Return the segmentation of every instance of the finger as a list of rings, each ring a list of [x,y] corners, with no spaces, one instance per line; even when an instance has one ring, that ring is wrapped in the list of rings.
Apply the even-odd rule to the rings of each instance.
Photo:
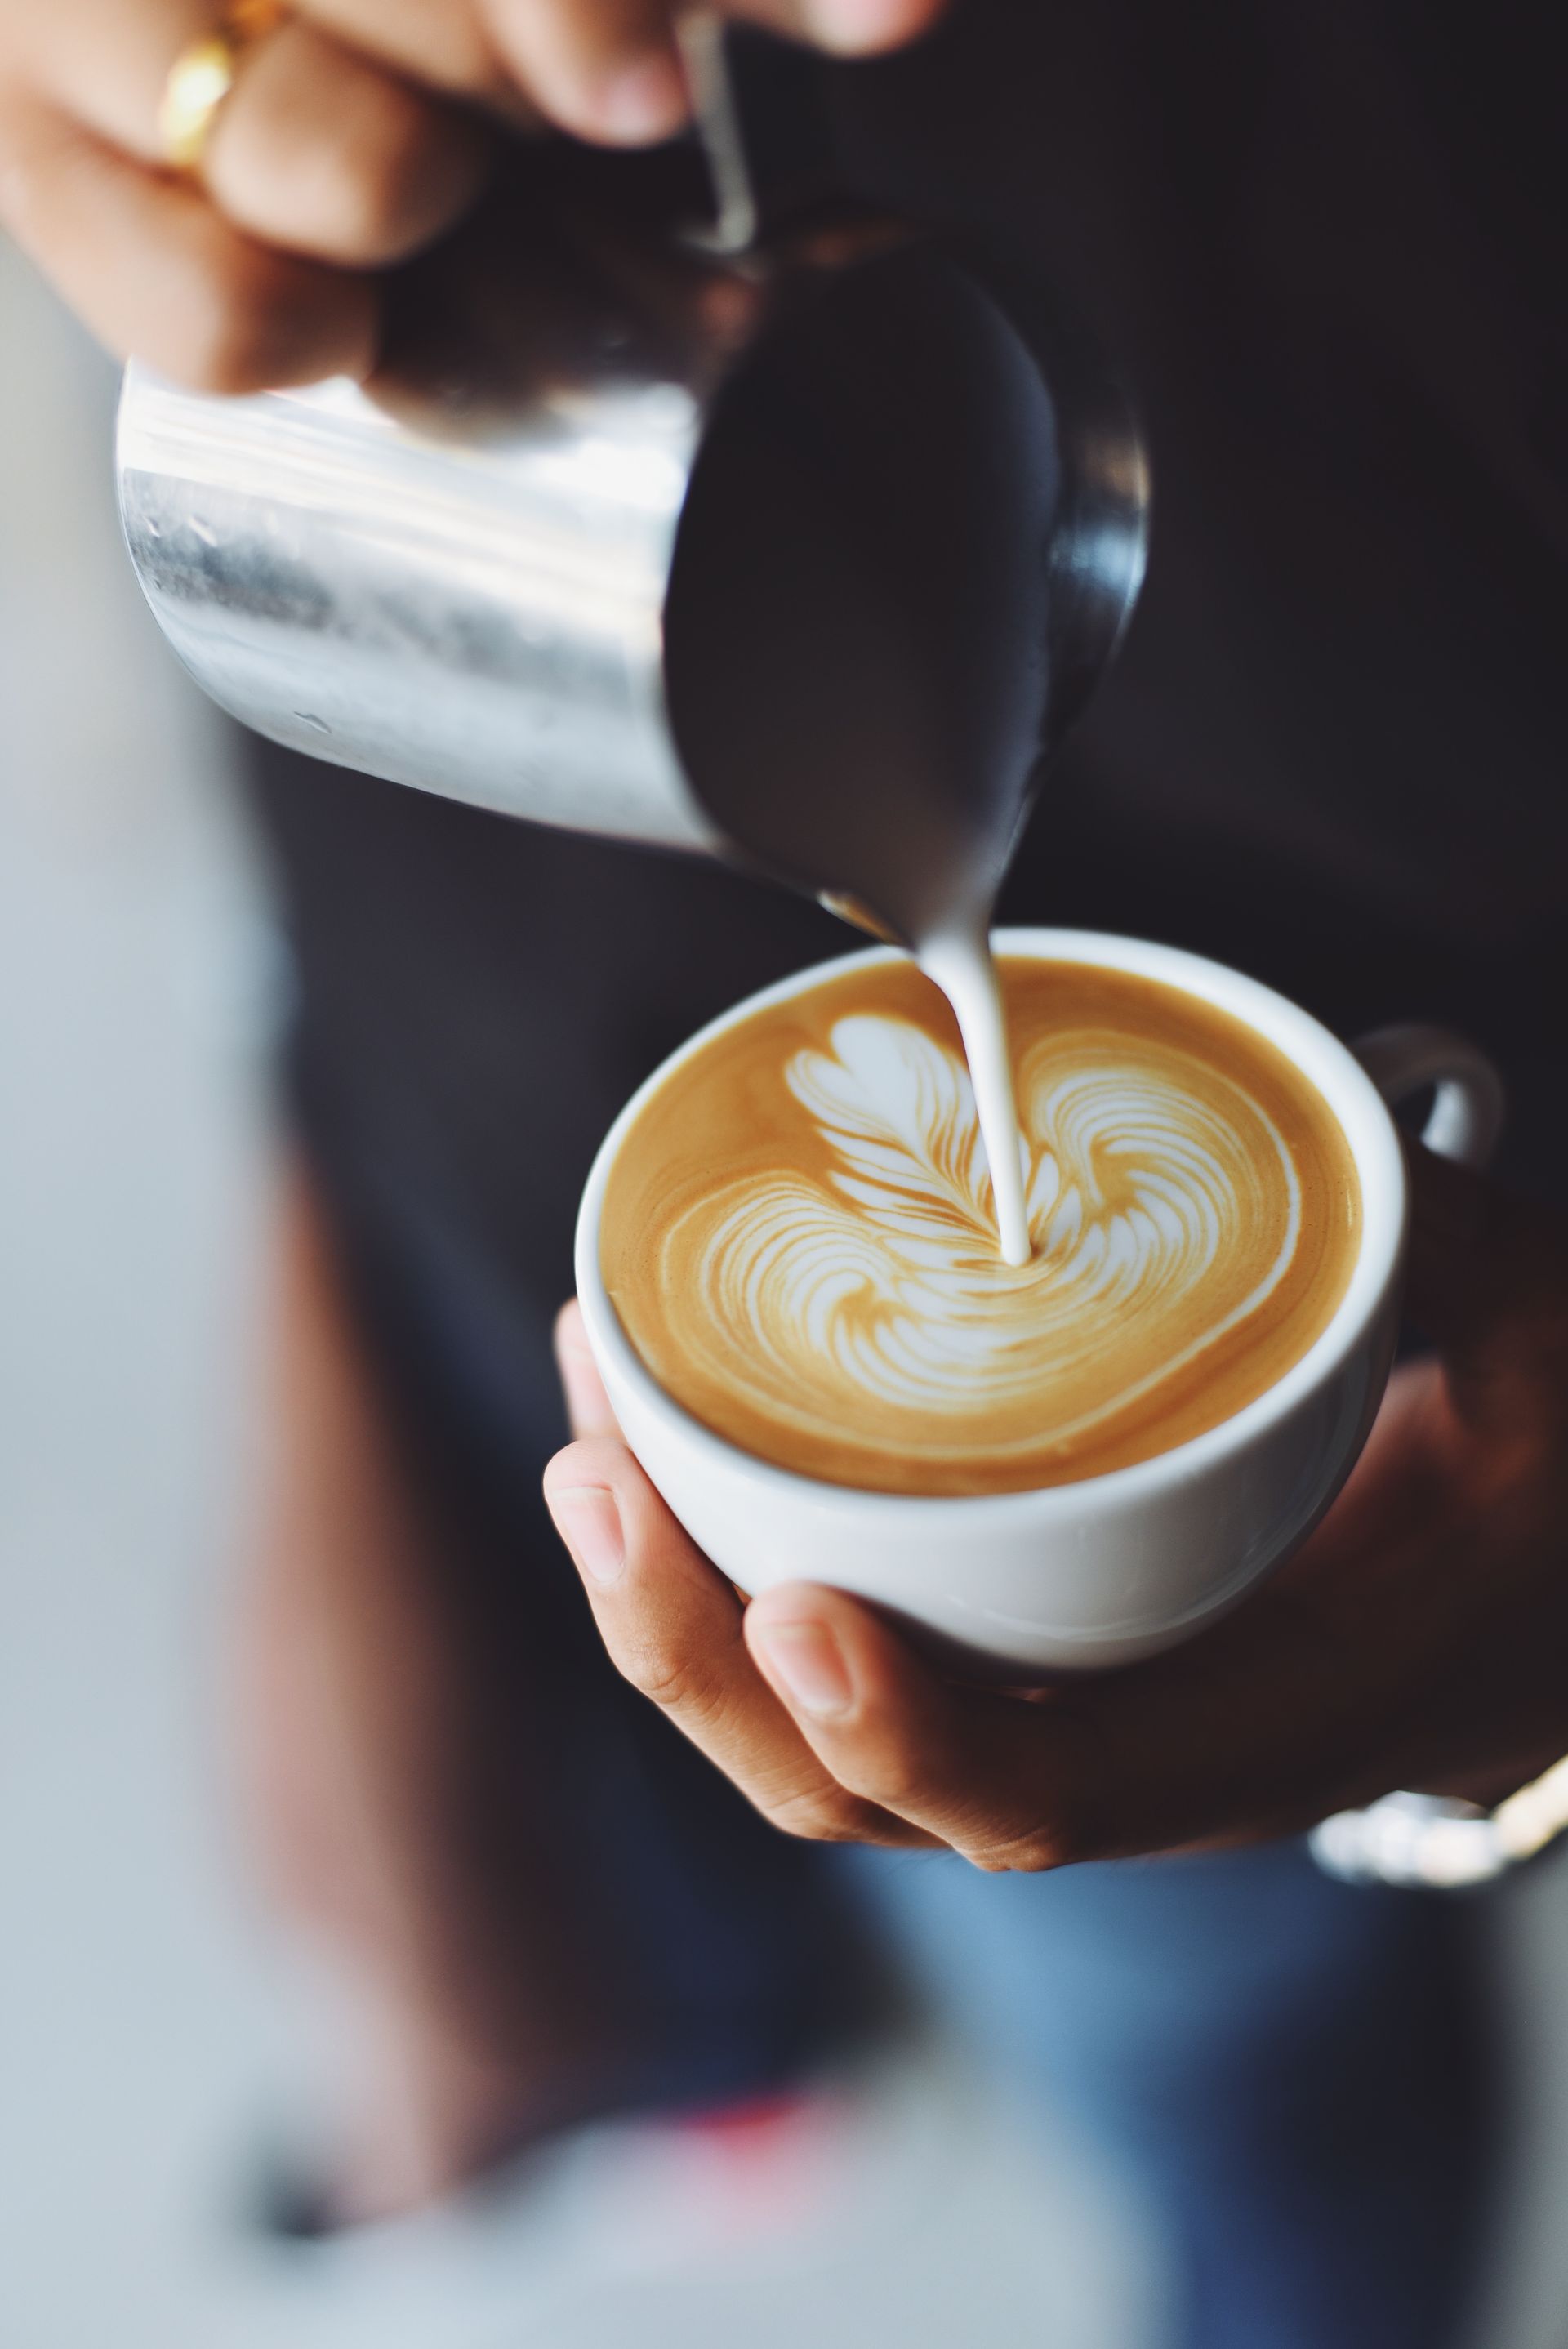
[[[742,1632],[742,1609],[731,1588],[692,1544],[624,1444],[602,1439],[573,1444],[545,1472],[545,1495],[558,1529],[578,1566],[600,1631],[613,1662],[779,1827],[815,1838],[911,1844],[928,1839],[845,1793],[819,1761],[751,1661]]]
[[[131,351],[178,381],[228,394],[370,371],[378,328],[376,295],[368,282],[265,249],[223,220],[197,189],[143,171],[46,104],[13,95],[0,102],[0,147],[7,160],[0,191],[0,216],[101,338],[123,355]]]
[[[158,119],[170,71],[187,47],[211,36],[223,13],[214,0],[144,0],[131,7],[119,0],[75,0],[75,5],[24,12],[24,59],[31,80],[63,112],[97,133],[105,141],[152,166],[163,160]]]
[[[170,71],[188,46],[211,36],[222,14],[221,0],[72,0],[71,7],[18,11],[19,58],[27,76],[66,112],[91,126],[111,143],[150,162],[159,159],[158,118]],[[455,0],[310,0],[295,15],[292,29],[316,29],[397,78],[454,95],[482,98],[509,86],[508,78],[485,36],[476,6]],[[242,75],[292,27],[288,24],[253,44],[242,62]]]
[[[948,1684],[870,1609],[836,1590],[796,1584],[776,1588],[752,1600],[745,1622],[745,1640],[764,1677],[795,1720],[815,1755],[840,1785],[990,1870],[1047,1868],[1088,1855],[1074,1807],[1079,1765],[1066,1710]]]
[[[561,1309],[554,1328],[554,1348],[573,1433],[579,1439],[601,1435],[619,1437],[620,1430],[590,1349],[579,1305],[574,1299]]]
[[[325,32],[295,22],[260,44],[242,66],[236,85],[215,124],[202,169],[206,185],[219,205],[235,222],[273,243],[347,266],[379,267],[402,260],[436,239],[468,210],[481,186],[490,152],[490,137],[477,117],[430,98]]]
[[[925,33],[947,10],[951,0],[738,0],[728,12],[843,56],[867,56],[903,47]]]
[[[531,29],[511,29],[528,12],[515,0],[305,0],[305,14],[407,75],[447,89],[504,104],[507,90],[516,91],[517,64],[509,71],[502,57],[517,58],[532,39]],[[945,0],[740,0],[728,13],[847,54],[862,54],[900,45],[923,32],[945,10]],[[580,62],[586,57],[591,72],[637,57],[646,50],[651,27],[659,55],[668,55],[667,30],[681,12],[666,0],[637,9],[617,0],[542,0],[541,12],[563,19],[560,33]]]
[[[502,62],[480,0],[304,0],[302,14],[406,77],[453,94],[506,108],[516,97],[516,82]]]
[[[1370,1746],[1387,1736],[1384,1718],[1367,1703],[1356,1661],[1301,1600],[1265,1591],[1242,1613],[1170,1658],[1068,1685],[1036,1703],[946,1683],[869,1610],[838,1593],[800,1588],[770,1591],[751,1603],[745,1631],[754,1656],[821,1762],[844,1787],[948,1843],[983,1868],[1038,1870],[1075,1861],[1242,1841],[1296,1831],[1330,1810],[1387,1790]]]
[[[431,98],[331,35],[303,22],[289,22],[252,47],[241,59],[232,90],[216,115],[201,173],[213,198],[235,222],[267,242],[346,266],[379,266],[405,257],[437,237],[468,208],[482,180],[489,154],[489,137],[478,118]],[[56,102],[106,140],[155,168],[162,160],[158,115],[169,74],[185,44],[211,28],[213,12],[194,0],[157,0],[157,5],[116,10],[94,42],[64,39],[75,22],[67,18],[52,39],[37,37],[36,71]]]
[[[497,48],[525,90],[554,121],[587,139],[615,144],[647,144],[672,136],[688,118],[690,98],[665,0],[490,0],[489,22]]]

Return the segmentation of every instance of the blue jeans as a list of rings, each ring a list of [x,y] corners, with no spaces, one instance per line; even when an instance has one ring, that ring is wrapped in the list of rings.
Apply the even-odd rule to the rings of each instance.
[[[854,1865],[944,2015],[1093,2140],[1142,2201],[1164,2239],[1175,2283],[1167,2339],[1181,2349],[1439,2349],[1460,2333],[1484,2239],[1498,2133],[1496,2072],[1488,2044],[1487,1920],[1481,1903],[1346,1887],[1324,1877],[1299,1844],[1241,1853],[1087,1868],[1045,1878],[985,1878],[955,1862],[911,1855],[861,1855]]]

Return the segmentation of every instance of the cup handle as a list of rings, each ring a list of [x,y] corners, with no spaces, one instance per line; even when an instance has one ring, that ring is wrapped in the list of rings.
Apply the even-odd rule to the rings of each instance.
[[[1474,1045],[1450,1031],[1434,1026],[1404,1024],[1384,1028],[1361,1038],[1350,1048],[1390,1109],[1417,1091],[1435,1086],[1435,1098],[1419,1139],[1429,1150],[1478,1171],[1484,1170],[1492,1157],[1503,1123],[1507,1097],[1502,1080],[1491,1061]]]

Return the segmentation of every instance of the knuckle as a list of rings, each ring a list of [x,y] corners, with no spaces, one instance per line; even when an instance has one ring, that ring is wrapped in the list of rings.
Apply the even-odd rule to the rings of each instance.
[[[873,1733],[861,1738],[842,1764],[835,1762],[856,1796],[895,1812],[918,1806],[945,1775],[943,1757],[913,1732],[895,1723],[882,1723]]]
[[[1094,1843],[1083,1825],[1061,1807],[1045,1816],[1033,1816],[1003,1828],[960,1838],[960,1848],[975,1867],[987,1873],[1045,1873],[1074,1865],[1096,1856]]]
[[[788,1836],[799,1839],[831,1843],[868,1843],[881,1840],[874,1808],[841,1790],[795,1791],[758,1804],[769,1822]]]
[[[964,1847],[965,1856],[983,1873],[1044,1873],[1068,1864],[1067,1857],[1047,1831],[1030,1831],[1010,1838],[987,1841]]]
[[[480,134],[466,135],[453,110],[371,69],[350,76],[330,111],[319,104],[307,109],[290,105],[288,88],[262,88],[248,107],[242,84],[231,109],[221,118],[207,158],[206,183],[229,215],[258,235],[346,265],[373,266],[400,259],[459,208],[476,181]]]
[[[706,1661],[676,1651],[657,1639],[638,1641],[616,1658],[617,1668],[633,1687],[662,1710],[678,1716],[686,1729],[698,1732],[717,1718],[723,1710],[723,1691]]]
[[[338,142],[323,150],[319,197],[324,228],[345,258],[376,261],[396,257],[423,218],[423,196],[438,141],[432,118],[414,101],[366,104],[345,127]]]

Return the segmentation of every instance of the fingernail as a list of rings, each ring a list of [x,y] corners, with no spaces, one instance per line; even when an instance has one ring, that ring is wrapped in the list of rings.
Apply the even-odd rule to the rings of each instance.
[[[630,143],[656,140],[672,135],[686,119],[689,102],[684,78],[673,57],[654,52],[607,78],[595,90],[593,113],[604,135]]]
[[[879,47],[902,36],[909,29],[908,0],[804,0],[803,10],[808,33],[822,45],[850,51]]]
[[[605,1487],[584,1487],[555,1491],[549,1495],[552,1518],[584,1578],[601,1588],[617,1581],[624,1568],[624,1544],[617,1506],[613,1494]]]
[[[804,1621],[768,1624],[754,1635],[769,1667],[794,1704],[815,1718],[831,1718],[849,1711],[854,1690],[840,1646],[825,1625]]]

